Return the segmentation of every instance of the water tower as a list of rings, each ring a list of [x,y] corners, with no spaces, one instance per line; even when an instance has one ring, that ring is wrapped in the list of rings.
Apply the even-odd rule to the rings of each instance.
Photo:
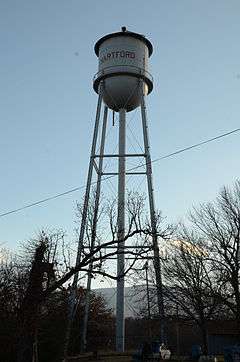
[[[83,242],[86,225],[87,213],[92,182],[93,172],[97,173],[95,204],[92,242],[93,246],[96,233],[96,227],[98,216],[102,177],[106,175],[103,171],[103,163],[106,158],[112,157],[118,160],[118,172],[114,173],[118,178],[118,189],[117,193],[118,207],[118,216],[117,220],[119,250],[124,251],[125,211],[125,181],[128,174],[137,175],[142,174],[146,175],[152,233],[153,237],[154,263],[156,276],[159,314],[163,317],[162,287],[158,243],[156,233],[156,222],[150,150],[146,112],[145,97],[153,90],[153,80],[151,75],[148,71],[148,63],[153,51],[152,43],[143,35],[129,31],[123,26],[122,31],[109,34],[99,39],[95,45],[95,52],[99,61],[99,69],[93,80],[93,87],[98,96],[98,101],[88,174],[81,224],[77,259],[76,264],[80,261]],[[127,113],[141,106],[141,121],[143,136],[143,153],[126,153],[126,119]],[[124,278],[120,278],[117,282],[116,323],[116,350],[120,352],[124,350]],[[104,153],[105,145],[108,108],[119,113],[118,132],[118,152],[113,154]],[[137,157],[144,158],[145,167],[144,172],[126,172],[126,160],[130,157]],[[124,253],[119,253],[117,263],[117,275],[121,276],[125,266]],[[86,338],[86,326],[88,318],[89,295],[87,295],[83,336],[83,342]],[[102,123],[100,126],[101,104],[105,104]],[[76,273],[73,284],[73,289],[77,286],[78,276]],[[98,138],[100,138],[100,149],[98,155],[96,148]],[[87,289],[90,290],[91,277],[89,277]]]

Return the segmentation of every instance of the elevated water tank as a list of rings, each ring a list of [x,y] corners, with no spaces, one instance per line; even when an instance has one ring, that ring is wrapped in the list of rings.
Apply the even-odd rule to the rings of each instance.
[[[141,99],[141,92],[143,91],[145,95],[149,94],[153,88],[153,82],[151,74],[148,71],[148,60],[152,53],[153,49],[151,42],[144,36],[140,34],[127,31],[124,26],[120,32],[109,34],[99,39],[95,45],[95,52],[99,59],[99,70],[94,78],[93,85],[94,89],[98,94],[100,82],[102,81],[103,91],[103,99],[106,105],[113,110],[118,111],[123,107],[128,112],[138,107]]]

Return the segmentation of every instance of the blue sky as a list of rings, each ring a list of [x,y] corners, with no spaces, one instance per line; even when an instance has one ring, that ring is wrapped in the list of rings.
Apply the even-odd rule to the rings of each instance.
[[[239,127],[240,64],[239,29],[240,2],[236,0],[220,1],[213,0],[193,1],[188,0],[174,1],[98,1],[54,0],[48,1],[11,0],[0,2],[0,165],[1,169],[0,194],[0,214],[85,183],[97,97],[92,88],[92,78],[97,70],[97,59],[92,48],[98,39],[109,32],[119,31],[124,24],[129,30],[145,34],[153,42],[154,50],[150,63],[151,72],[154,78],[154,90],[148,98],[148,112],[152,155],[153,159],[181,148]],[[214,199],[222,184],[231,184],[239,175],[239,133],[222,140],[153,165],[157,206],[170,221],[180,220],[193,204]],[[64,228],[71,237],[74,226],[74,202],[82,198],[84,192],[80,191],[69,195],[0,219],[0,241],[6,242],[5,247],[14,248],[19,241],[30,238],[43,227]]]

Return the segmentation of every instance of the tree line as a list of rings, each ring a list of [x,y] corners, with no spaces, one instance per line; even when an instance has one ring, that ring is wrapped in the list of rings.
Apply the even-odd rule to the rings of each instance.
[[[23,256],[16,256],[7,251],[2,250],[2,256],[0,264],[0,318],[1,360],[23,362],[33,361],[38,362],[46,360],[57,361],[63,353],[64,335],[69,312],[68,308],[72,277],[76,272],[87,273],[90,264],[93,276],[98,275],[116,280],[115,274],[110,272],[106,266],[106,261],[119,253],[117,235],[116,205],[111,203],[101,209],[100,215],[106,226],[98,232],[95,248],[91,249],[92,211],[89,206],[86,238],[83,246],[81,263],[74,266],[71,251],[72,246],[67,244],[64,232],[41,232],[37,239],[25,244]],[[163,292],[166,320],[173,315],[193,321],[201,331],[203,350],[208,351],[207,330],[207,321],[215,319],[231,319],[236,322],[238,335],[240,339],[240,181],[236,180],[232,188],[223,187],[214,201],[202,204],[192,210],[186,223],[175,226],[171,225],[163,225],[163,218],[159,212],[157,221],[163,284]],[[152,246],[151,242],[152,232],[145,210],[145,200],[137,193],[128,195],[126,215],[128,215],[124,241],[132,240],[136,247],[123,250],[130,260],[126,267],[125,274],[130,274],[137,284],[144,284],[145,276],[144,266],[148,255],[152,255]],[[88,341],[93,340],[94,330],[107,329],[106,336],[114,334],[114,317],[103,298],[92,294],[90,308],[90,326],[94,324],[94,328],[88,330]],[[72,327],[71,340],[68,353],[73,354],[78,352],[81,334],[81,317],[83,313],[85,294],[80,278],[75,307],[77,317]],[[151,316],[157,318],[155,279],[155,273],[149,262],[148,278],[151,283],[150,294]],[[105,347],[112,344],[109,338],[104,343]],[[107,239],[106,234],[107,227],[110,231]],[[81,206],[77,211],[81,215]]]
[[[163,242],[161,259],[164,289],[164,297],[166,318],[173,316],[194,322],[199,328],[201,335],[203,351],[208,353],[207,323],[212,320],[219,320],[230,319],[234,321],[236,326],[236,334],[240,343],[240,183],[238,179],[231,188],[224,186],[220,191],[215,200],[211,202],[203,203],[192,209],[185,224],[178,225],[172,235],[171,241]],[[156,316],[156,297],[155,288],[150,288],[151,314]],[[149,272],[150,285],[155,285],[155,277],[151,266]],[[138,276],[145,280],[144,270]],[[147,316],[146,303],[142,313]]]

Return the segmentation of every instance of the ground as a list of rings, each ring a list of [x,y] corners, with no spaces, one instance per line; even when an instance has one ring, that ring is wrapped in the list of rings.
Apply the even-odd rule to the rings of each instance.
[[[100,362],[128,362],[132,361],[132,354],[134,354],[130,352],[130,353],[119,354],[115,353],[99,353],[98,357],[92,353],[87,354],[83,355],[77,357],[69,358],[67,362],[83,362],[87,361],[96,362],[102,361]]]

